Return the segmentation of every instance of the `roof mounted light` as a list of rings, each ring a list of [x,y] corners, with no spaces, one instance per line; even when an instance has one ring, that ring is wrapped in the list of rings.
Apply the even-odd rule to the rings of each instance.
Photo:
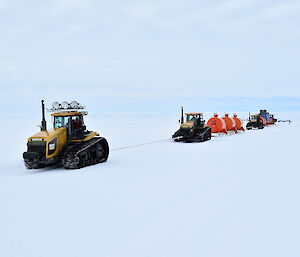
[[[67,102],[65,101],[61,103],[61,107],[64,109],[68,109],[70,106],[71,105]]]
[[[53,109],[59,109],[60,108],[60,104],[57,102],[53,102],[52,105]]]
[[[81,107],[80,106],[80,105],[77,101],[73,101],[70,103],[70,107],[74,109]]]
[[[80,111],[85,109],[85,106],[83,106],[76,101],[73,101],[69,103],[66,101],[65,101],[61,103],[55,102],[52,104],[52,108],[48,111],[56,113],[61,112],[75,112],[80,110]]]

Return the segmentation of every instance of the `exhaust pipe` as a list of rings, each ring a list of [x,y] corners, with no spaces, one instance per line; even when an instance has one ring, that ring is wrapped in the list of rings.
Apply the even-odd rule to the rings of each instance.
[[[185,123],[184,122],[184,116],[183,107],[181,107],[181,124]]]
[[[42,116],[41,127],[41,131],[46,131],[47,129],[45,117],[45,109],[44,100],[41,101],[42,105]]]

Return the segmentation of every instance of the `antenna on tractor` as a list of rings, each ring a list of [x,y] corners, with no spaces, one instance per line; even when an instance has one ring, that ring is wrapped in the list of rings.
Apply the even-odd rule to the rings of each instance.
[[[45,109],[44,100],[41,101],[42,105],[42,116],[41,127],[41,131],[46,131],[47,129],[45,117]]]

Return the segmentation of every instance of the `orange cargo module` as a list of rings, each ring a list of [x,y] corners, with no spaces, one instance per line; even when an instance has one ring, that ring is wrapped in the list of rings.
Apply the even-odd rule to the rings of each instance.
[[[230,118],[228,114],[225,114],[224,117],[221,118],[225,121],[226,126],[226,130],[229,131],[234,131],[235,133],[237,132],[236,123],[234,119],[232,118]]]
[[[233,118],[236,124],[236,129],[239,130],[245,131],[244,127],[243,129],[243,124],[242,120],[238,118],[236,114],[235,113]]]
[[[207,123],[207,127],[208,125],[211,129],[213,134],[214,133],[223,133],[228,134],[226,127],[226,124],[224,120],[219,118],[218,115],[219,114],[214,114],[214,117],[210,118]]]

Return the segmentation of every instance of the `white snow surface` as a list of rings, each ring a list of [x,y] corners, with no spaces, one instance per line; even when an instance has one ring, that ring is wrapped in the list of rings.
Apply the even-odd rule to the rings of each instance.
[[[139,114],[133,115],[102,114],[87,117],[86,122],[88,128],[99,132],[106,137],[112,150],[108,159],[106,163],[71,171],[56,167],[51,167],[38,170],[27,170],[22,163],[22,152],[26,150],[26,139],[38,130],[39,118],[29,117],[6,116],[4,120],[8,127],[1,125],[0,200],[0,257],[6,257],[151,257],[250,256],[273,256],[300,256],[300,216],[299,197],[300,193],[299,144],[300,122],[278,124],[261,130],[247,131],[237,135],[213,137],[211,141],[191,144],[177,143],[170,140],[121,150],[113,150],[121,147],[167,139],[178,129],[177,117]]]

